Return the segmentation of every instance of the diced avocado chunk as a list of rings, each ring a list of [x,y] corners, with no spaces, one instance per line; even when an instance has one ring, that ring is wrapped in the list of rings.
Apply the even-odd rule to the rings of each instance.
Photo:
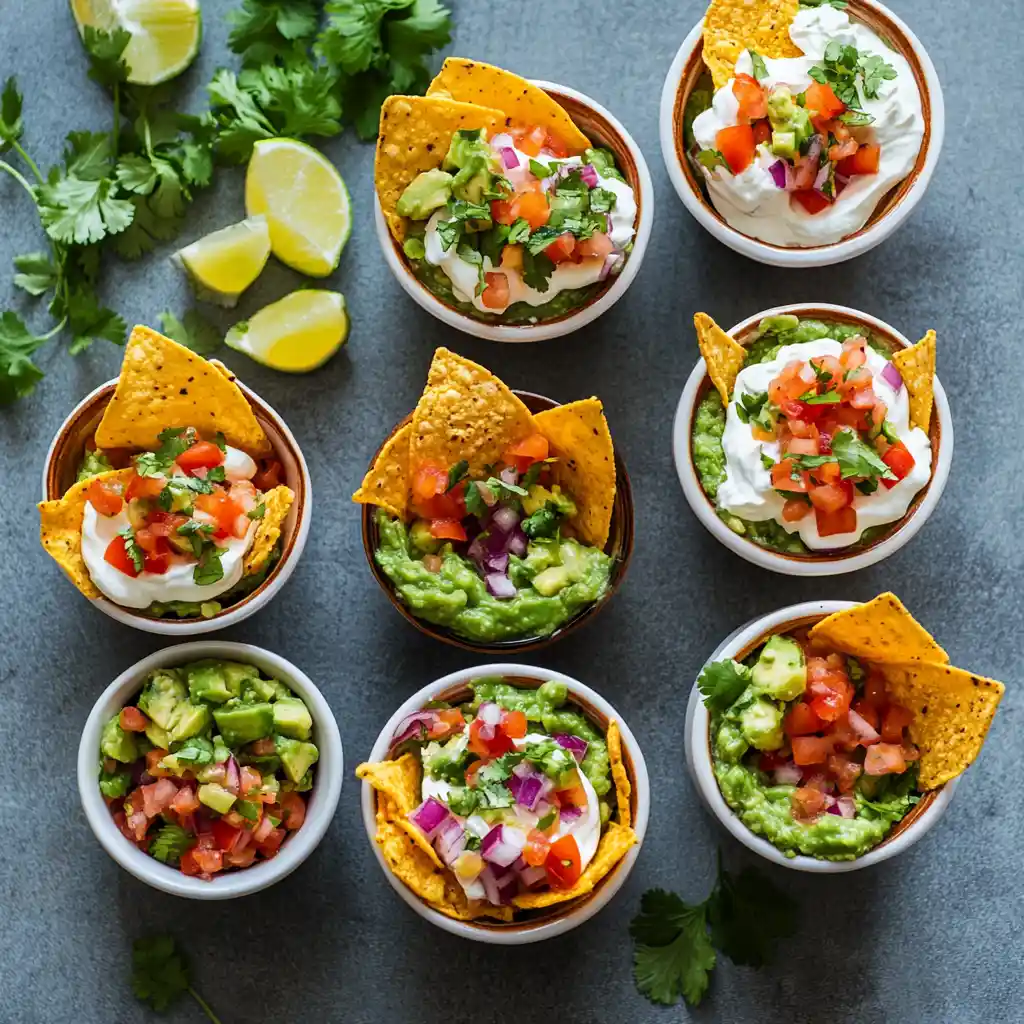
[[[213,715],[224,742],[231,747],[237,747],[272,734],[274,722],[272,706],[268,703],[253,704],[221,707],[214,710]]]
[[[119,722],[119,715],[115,715],[106,724],[101,732],[100,748],[102,755],[123,763],[132,763],[140,756],[136,735],[122,729]]]
[[[207,783],[199,785],[197,794],[199,801],[216,812],[222,815],[230,811],[235,801],[236,797],[221,785],[217,783]]]
[[[259,680],[259,671],[252,665],[229,661],[220,661],[219,665],[228,682],[228,687],[234,695],[239,695],[244,683],[252,684]]]
[[[799,318],[792,314],[782,314],[762,318],[758,324],[756,337],[759,338],[769,333],[779,333],[797,328],[800,323]]]
[[[752,671],[751,681],[758,690],[774,699],[787,701],[796,699],[802,695],[806,687],[807,673],[803,651],[796,641],[787,636],[775,635],[766,642]]]
[[[532,581],[533,588],[543,596],[549,597],[559,592],[571,582],[570,569],[564,565],[557,565],[546,569],[536,575]]]
[[[487,159],[480,157],[471,161],[456,174],[452,183],[452,195],[456,198],[475,204],[482,204],[485,192],[492,184],[493,176]],[[478,229],[490,223],[490,217],[469,223],[472,229]]]
[[[99,783],[100,792],[106,797],[112,799],[125,796],[131,786],[132,777],[130,771],[118,771],[109,773],[101,769]]]
[[[226,761],[230,755],[230,750],[222,738],[219,734],[214,734],[212,738],[213,746],[213,759],[214,763],[218,763]]]
[[[210,710],[208,706],[185,701],[179,704],[168,730],[168,736],[172,743],[183,740],[201,733],[210,725]]]
[[[262,755],[258,756],[242,754],[239,759],[242,764],[250,766],[258,770],[265,780],[274,775],[281,765],[280,758],[276,755]]]
[[[162,749],[168,749],[170,741],[167,731],[159,726],[154,721],[150,720],[147,724],[145,731],[145,735],[155,748]]]
[[[798,146],[808,140],[814,133],[814,128],[809,113],[802,107],[797,107],[790,123],[795,134]]]
[[[430,524],[425,520],[417,518],[409,529],[409,542],[419,551],[425,554],[433,554],[439,551],[443,541],[433,536],[430,531]]]
[[[782,725],[784,711],[774,703],[759,697],[740,712],[739,726],[744,738],[758,750],[766,751],[778,749],[784,744],[784,735]]]
[[[275,731],[285,736],[301,740],[305,740],[309,738],[312,726],[312,719],[308,709],[302,700],[296,697],[279,700],[272,705],[273,713],[273,726]]]
[[[249,678],[242,684],[241,699],[247,704],[271,702],[283,696],[290,696],[290,691],[280,683],[275,680],[258,678]]]
[[[439,168],[434,168],[421,173],[406,187],[398,201],[396,209],[398,214],[403,217],[408,217],[414,220],[423,220],[429,218],[433,211],[446,205],[452,193],[453,175]]]
[[[178,672],[173,669],[164,669],[154,672],[143,688],[137,701],[137,706],[162,729],[169,730],[177,705],[187,699],[187,689]]]
[[[491,149],[484,137],[484,129],[460,129],[453,134],[448,151],[443,162],[443,166],[446,171],[455,171],[466,168],[478,158],[488,162],[491,158]]]
[[[769,119],[773,128],[784,126],[790,122],[797,108],[790,90],[786,85],[779,85],[771,90],[767,102]]]
[[[277,753],[281,760],[281,764],[287,778],[293,783],[298,783],[314,763],[318,760],[319,754],[317,747],[312,743],[278,735],[274,739]]]
[[[568,495],[563,493],[559,485],[553,485],[550,490],[539,484],[535,484],[530,487],[529,492],[522,500],[525,513],[531,515],[550,504],[554,505],[557,512],[567,517],[573,517],[577,511],[575,504]]]
[[[793,159],[797,154],[797,144],[795,132],[789,131],[773,130],[771,138],[771,147],[774,154],[782,158]]]
[[[201,661],[188,666],[186,670],[190,699],[195,702],[204,701],[215,703],[223,703],[240,693],[240,681],[236,679],[229,682],[224,663],[213,661]]]

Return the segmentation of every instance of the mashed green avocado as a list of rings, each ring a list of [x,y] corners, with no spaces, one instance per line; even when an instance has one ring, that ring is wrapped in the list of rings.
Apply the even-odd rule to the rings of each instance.
[[[76,477],[76,482],[80,482],[105,472],[110,471],[114,468],[105,455],[98,450],[86,451]]]
[[[612,559],[599,550],[568,539],[531,539],[524,558],[510,557],[508,576],[518,591],[513,598],[499,600],[489,594],[483,579],[472,562],[445,544],[439,551],[442,562],[439,572],[430,572],[420,554],[413,552],[405,524],[381,511],[377,516],[379,539],[375,555],[376,562],[391,581],[401,599],[414,615],[474,641],[487,642],[548,635],[606,593],[609,583]],[[542,571],[563,566],[566,581],[557,591],[546,596],[533,587],[533,582]]]

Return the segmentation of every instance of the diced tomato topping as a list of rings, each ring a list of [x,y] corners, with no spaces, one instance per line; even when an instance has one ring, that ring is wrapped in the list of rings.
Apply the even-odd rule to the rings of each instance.
[[[842,486],[834,484],[824,484],[810,488],[809,497],[815,508],[827,513],[834,513],[850,504],[850,500],[846,491]]]
[[[216,818],[212,823],[211,828],[217,850],[226,852],[234,849],[242,834],[242,829],[231,825],[222,818]]]
[[[450,519],[461,520],[465,513],[464,503],[458,488],[446,493],[448,482],[448,471],[429,460],[420,465],[414,474],[411,487],[414,509],[425,519]]]
[[[201,870],[196,860],[194,847],[182,855],[179,864],[180,871],[185,875],[192,876],[200,874]]]
[[[522,245],[516,244],[506,244],[501,252],[500,266],[504,270],[522,270],[523,264],[523,249]]]
[[[203,468],[209,469],[223,464],[225,455],[216,444],[206,441],[197,441],[184,452],[177,456],[176,463],[184,472],[190,475],[195,475],[195,470]]]
[[[577,254],[583,258],[594,257],[599,257],[603,258],[611,254],[614,250],[614,246],[608,235],[600,231],[595,231],[589,239],[578,242],[576,249]]]
[[[231,536],[241,537],[245,535],[245,529],[239,529],[239,519],[244,517],[244,510],[241,505],[230,496],[229,492],[221,489],[215,489],[213,493],[196,495],[194,501],[196,507],[214,518],[216,523],[215,537],[220,538]]]
[[[550,843],[544,833],[536,829],[531,829],[527,838],[527,843],[523,851],[523,858],[527,865],[535,867],[543,866],[547,859],[550,848]]]
[[[545,129],[538,126],[527,126],[512,129],[512,133],[517,148],[522,152],[530,156],[537,156],[549,141],[549,136]]]
[[[871,776],[879,776],[887,774],[900,774],[906,770],[906,761],[904,757],[901,744],[883,742],[867,747],[864,764],[864,772]]]
[[[835,742],[832,737],[824,736],[802,736],[794,735],[791,739],[791,743],[794,763],[800,766],[825,763],[829,754],[833,752]]]
[[[488,763],[485,759],[480,759],[472,762],[467,768],[465,772],[465,776],[466,785],[471,788],[476,787],[476,778],[479,772]],[[469,747],[472,751],[472,746]],[[480,755],[484,757],[487,755]]]
[[[891,445],[883,457],[883,461],[896,476],[896,480],[883,479],[882,483],[889,489],[893,487],[907,476],[916,464],[914,458],[901,440],[900,441]]]
[[[481,295],[482,304],[490,309],[503,309],[509,304],[510,288],[507,275],[499,272],[486,272],[485,277],[485,287]]]
[[[148,818],[153,818],[169,807],[171,803],[177,794],[177,786],[168,778],[159,778],[156,782],[144,785],[140,787],[143,802],[142,809]]]
[[[527,733],[527,720],[525,714],[521,711],[516,710],[512,711],[504,711],[502,718],[501,727],[505,735],[513,739],[519,739],[525,737]]]
[[[159,748],[155,748],[146,752],[146,771],[151,775],[155,777],[170,777],[173,773],[158,764],[164,757],[168,756],[169,750]]]
[[[792,455],[808,455],[815,456],[819,454],[819,447],[817,437],[793,437],[786,445],[787,454]]]
[[[912,723],[915,715],[912,711],[898,704],[889,704],[882,717],[880,733],[884,742],[894,744],[901,743],[903,738],[903,730]]]
[[[784,718],[783,727],[785,734],[791,737],[810,735],[819,731],[824,728],[825,723],[817,716],[812,708],[808,703],[801,701],[792,705]]]
[[[783,459],[772,467],[770,472],[773,489],[799,493],[805,493],[808,489],[806,481],[802,473],[796,471],[792,459]]]
[[[791,199],[801,205],[808,214],[814,215],[829,207],[831,204],[830,200],[821,193],[812,189],[803,189],[791,193]]]
[[[223,869],[223,853],[219,850],[204,850],[197,847],[192,851],[195,862],[202,874],[214,874]]]
[[[457,541],[464,541],[468,538],[466,532],[459,520],[448,518],[431,520],[429,529],[432,536],[439,539],[445,539]]]
[[[813,483],[817,485],[830,485],[842,488],[841,473],[841,468],[837,462],[827,462],[809,471],[810,477]]]
[[[274,855],[280,847],[286,836],[286,830],[281,827],[274,827],[262,841],[256,841],[254,833],[254,842],[261,853],[268,858]]]
[[[862,773],[863,769],[860,763],[852,758],[836,753],[828,756],[827,765],[829,772],[835,780],[841,793],[852,793],[856,782]]]
[[[871,727],[877,731],[880,726],[880,716],[878,708],[873,703],[869,703],[863,696],[852,704],[852,710],[856,711]]]
[[[574,807],[585,808],[587,804],[587,799],[586,792],[582,785],[575,785],[570,787],[556,791],[555,795],[561,807],[572,806]]]
[[[547,196],[540,192],[531,190],[519,193],[513,199],[511,209],[515,219],[524,218],[528,223],[533,232],[545,225],[550,217],[550,208]]]
[[[852,154],[839,161],[836,167],[836,173],[848,177],[859,175],[866,175],[875,174],[879,171],[880,157],[880,145],[862,145]]]
[[[280,799],[281,817],[282,823],[287,830],[292,831],[299,829],[305,820],[306,812],[306,804],[301,795],[295,792],[283,793]]]
[[[825,119],[832,119],[845,111],[846,105],[837,98],[830,85],[814,82],[806,90],[804,94],[806,108],[810,111],[814,111],[821,117]]]
[[[105,561],[129,577],[135,578],[140,574],[134,562],[127,552],[125,538],[119,535],[113,538],[106,549],[104,556]]]
[[[794,819],[805,823],[815,820],[826,808],[826,800],[825,795],[820,789],[808,786],[802,786],[795,789],[791,797],[791,812]]]
[[[879,709],[884,708],[888,701],[888,696],[884,676],[876,669],[872,667],[869,671],[867,678],[864,683],[862,700],[867,704]],[[874,727],[878,728],[878,722],[873,722]]]
[[[437,720],[428,728],[429,739],[440,739],[461,732],[465,727],[465,720],[461,712],[456,708],[440,709],[437,713]]]
[[[572,233],[567,231],[560,235],[544,249],[544,253],[556,264],[570,260],[576,247],[576,241]]]
[[[817,530],[821,537],[839,535],[854,532],[857,527],[856,511],[851,505],[834,512],[826,512],[820,509],[815,510]]]
[[[735,75],[732,91],[738,102],[738,109],[737,114],[740,120],[749,123],[767,117],[768,111],[767,97],[763,88],[755,78],[749,75],[740,73]]]
[[[572,888],[580,877],[581,871],[581,858],[577,843],[573,835],[569,834],[555,841],[550,847],[545,863],[549,883],[552,889],[564,890]]]
[[[764,144],[770,141],[772,132],[770,121],[766,119],[757,120],[752,126],[755,146]]]
[[[755,153],[755,145],[753,131],[749,124],[739,124],[721,129],[716,136],[716,147],[726,161],[733,174],[739,174],[752,163]]]
[[[507,464],[515,467],[519,473],[523,473],[534,463],[549,458],[549,443],[546,437],[539,433],[534,433],[508,448],[502,456],[502,460]]]
[[[124,731],[139,733],[144,732],[149,722],[148,718],[137,708],[133,706],[125,706],[119,714],[119,722],[120,726]]]
[[[471,723],[470,728],[468,747],[471,751],[482,757],[498,757],[515,749],[512,739],[506,735],[500,724],[490,728],[478,718]],[[493,735],[488,738],[486,731],[493,728]]]
[[[516,219],[513,210],[513,200],[509,200],[496,199],[490,201],[490,207],[492,220],[497,223],[507,225],[511,225]]]
[[[86,497],[100,515],[113,516],[118,514],[122,510],[124,499],[116,486],[99,479],[92,479],[86,491]]]
[[[283,472],[283,465],[279,460],[275,459],[262,460],[260,467],[252,480],[253,485],[260,491],[265,492],[277,487],[282,482]]]
[[[787,522],[795,522],[804,518],[810,510],[810,506],[803,499],[797,498],[786,499],[782,511],[783,519]]]
[[[180,816],[192,814],[199,809],[200,805],[195,789],[191,786],[186,785],[180,788],[169,806],[174,812]]]
[[[811,690],[813,694],[810,705],[815,714],[824,722],[834,722],[846,713],[850,706],[854,692],[851,684],[838,674],[829,677],[827,682],[818,683],[818,687]]]

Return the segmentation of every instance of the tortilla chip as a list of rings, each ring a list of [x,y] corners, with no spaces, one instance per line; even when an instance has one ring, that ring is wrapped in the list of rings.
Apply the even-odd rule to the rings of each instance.
[[[459,57],[448,57],[427,91],[428,97],[446,95],[455,100],[497,109],[519,126],[539,126],[549,131],[564,143],[571,155],[581,153],[591,146],[591,142],[574,123],[566,110],[539,87],[519,76],[492,65]]]
[[[798,0],[712,0],[704,18],[703,58],[712,75],[715,88],[720,89],[733,75],[736,62],[744,49],[752,49],[763,57],[776,58],[801,56],[802,52],[789,37],[789,28],[799,8]]]
[[[910,411],[910,423],[912,427],[919,427],[927,433],[929,429],[934,397],[934,379],[936,364],[936,334],[934,330],[929,330],[924,337],[912,347],[903,349],[893,355],[891,360],[901,375],[908,392]]]
[[[426,386],[413,415],[410,448],[410,469],[430,460],[447,469],[461,460],[467,461],[470,475],[480,474],[486,466],[497,463],[505,451],[516,442],[537,431],[535,420],[526,406],[505,384],[485,368],[444,348],[438,348],[434,355]]]
[[[295,498],[294,492],[286,485],[279,485],[264,494],[265,511],[256,531],[252,545],[244,560],[244,574],[249,575],[260,571],[270,557],[281,535],[281,528],[290,510]]]
[[[621,736],[617,722],[613,720],[609,724],[606,737],[608,751],[612,775],[615,785],[619,824],[628,828],[631,824],[631,785],[623,762],[621,744]]]
[[[562,488],[572,495],[577,505],[577,513],[570,521],[583,540],[602,550],[608,539],[616,488],[616,471],[613,444],[601,402],[595,396],[540,412],[535,418],[536,427],[550,442],[552,455],[559,459],[552,466],[552,475]]]
[[[206,436],[221,431],[228,444],[260,457],[272,452],[270,443],[241,390],[219,370],[195,353],[145,326],[135,326],[127,344],[115,393],[105,410],[95,434],[96,445],[101,449],[120,448],[156,449],[159,445],[158,434],[166,428],[193,426]]]
[[[84,596],[95,600],[103,595],[90,577],[82,555],[82,528],[87,489],[95,480],[126,485],[134,473],[132,467],[101,473],[75,484],[59,499],[39,502],[37,506],[40,512],[40,540],[47,553],[54,559]]]
[[[887,592],[869,601],[830,615],[820,621],[809,630],[809,638],[831,645],[853,656],[879,663],[922,662],[949,662],[948,655],[928,632],[917,621],[894,594]]]
[[[457,130],[486,128],[490,135],[501,130],[505,123],[505,116],[501,111],[440,96],[428,97],[392,95],[385,100],[381,109],[379,136],[376,151],[374,177],[376,189],[382,212],[394,238],[401,242],[405,236],[406,220],[395,212],[398,201],[407,186],[422,172],[439,166],[448,150],[452,136]]]
[[[746,357],[746,349],[723,330],[717,324],[709,315],[699,312],[694,315],[694,322],[699,347],[712,381],[721,396],[723,404],[728,406],[735,386],[736,378]]]
[[[381,762],[360,764],[355,771],[356,777],[369,783],[373,788],[393,801],[399,815],[404,817],[416,808],[421,802],[420,796],[421,774],[419,763],[412,753],[407,753],[395,760],[386,760]]]
[[[570,890],[558,891],[552,890],[521,895],[513,898],[513,905],[520,909],[538,909],[575,899],[592,891],[599,881],[607,875],[638,840],[631,827],[621,826],[614,821],[609,823],[600,841],[594,858],[583,872],[575,885]]]
[[[883,669],[889,691],[899,703],[914,711],[915,717],[909,728],[910,737],[920,750],[918,785],[921,790],[934,789],[962,773],[978,756],[1005,688],[1001,682],[973,675],[967,671],[945,664],[917,663],[887,666]]]
[[[383,446],[359,488],[351,497],[354,502],[379,506],[391,515],[405,519],[409,494],[409,456],[412,427],[411,421],[398,429]]]

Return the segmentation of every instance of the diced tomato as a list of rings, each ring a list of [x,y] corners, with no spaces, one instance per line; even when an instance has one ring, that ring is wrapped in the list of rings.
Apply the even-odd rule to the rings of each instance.
[[[136,707],[132,706],[125,706],[119,714],[119,722],[120,726],[124,731],[140,733],[144,732],[150,720]]]
[[[502,717],[501,728],[505,735],[513,739],[519,739],[525,737],[527,733],[527,720],[525,715],[521,710],[505,711]]]
[[[791,739],[792,750],[794,763],[800,765],[822,764],[833,751],[835,742],[833,738],[828,736],[806,736],[794,735]]]
[[[179,867],[182,873],[189,876],[199,875],[202,872],[195,858],[195,848],[189,850],[180,857]]]
[[[823,484],[809,489],[809,497],[815,508],[827,513],[834,513],[850,504],[849,498],[845,489],[837,484]]]
[[[262,777],[259,771],[250,766],[242,766],[240,770],[240,782],[239,789],[240,795],[244,797],[248,796],[255,791],[261,788],[263,781]]]
[[[280,802],[282,823],[287,830],[292,831],[299,829],[305,820],[306,812],[306,804],[301,795],[295,792],[288,792],[281,795]]]
[[[488,728],[480,719],[474,719],[470,726],[468,749],[482,757],[498,757],[515,749],[512,739],[505,734],[500,725],[494,727],[494,735],[490,738],[480,734]]]
[[[716,136],[716,147],[724,158],[733,174],[739,174],[752,163],[755,153],[755,147],[753,131],[749,124],[740,124],[721,129]]]
[[[440,709],[437,713],[437,720],[428,728],[429,739],[441,739],[460,732],[465,728],[465,720],[461,712],[456,708]]]
[[[595,257],[604,258],[613,252],[614,246],[608,235],[603,232],[595,231],[590,238],[579,242],[575,250],[582,258]]]
[[[513,200],[509,200],[495,199],[490,201],[491,216],[493,221],[500,224],[511,225],[517,219],[513,210]]]
[[[901,748],[904,759],[907,763],[911,763],[920,759],[920,751],[916,746],[908,741],[904,740]]]
[[[738,102],[738,109],[737,114],[740,120],[747,123],[767,117],[768,111],[767,97],[764,90],[756,79],[749,75],[741,73],[735,75],[732,90],[734,95]]]
[[[810,510],[810,506],[803,499],[797,498],[786,499],[782,511],[783,519],[787,522],[795,522],[800,520],[806,516]]]
[[[202,874],[214,874],[223,869],[223,853],[219,850],[204,850],[195,848],[192,852],[196,864]]]
[[[771,126],[769,121],[766,117],[765,119],[757,120],[752,126],[755,146],[759,146],[770,141],[772,132]]]
[[[482,304],[490,309],[502,310],[508,305],[510,292],[510,288],[507,275],[499,272],[486,272],[485,277],[485,287],[481,295]]]
[[[534,463],[549,458],[549,443],[546,437],[538,432],[529,435],[506,450],[502,457],[506,464],[515,466],[520,473],[525,472]]]
[[[880,731],[884,742],[894,744],[901,743],[903,738],[903,730],[913,722],[914,714],[911,710],[898,704],[890,704],[886,709],[882,717],[881,727]]]
[[[168,550],[161,553],[152,555],[147,554],[144,559],[144,563],[143,567],[144,571],[156,575],[161,575],[167,572],[170,567],[170,554]]]
[[[815,509],[817,529],[819,536],[823,537],[844,534],[854,532],[857,526],[856,510],[850,505],[833,512],[827,512],[821,509]]]
[[[876,668],[871,668],[864,683],[862,700],[877,709],[883,709],[889,701],[884,677]],[[878,722],[871,723],[878,729]]]
[[[563,159],[571,155],[570,150],[566,143],[558,136],[553,134],[550,130],[546,132],[546,140],[543,148],[548,150],[556,158]]]
[[[476,787],[476,778],[479,772],[488,762],[484,759],[480,759],[472,762],[467,768],[465,772],[465,776],[466,785],[471,788]]]
[[[252,483],[259,491],[266,492],[276,487],[282,482],[283,472],[283,465],[279,460],[275,459],[262,460],[259,470],[252,479]]]
[[[846,372],[863,366],[866,361],[865,339],[859,335],[844,341],[840,362]],[[846,375],[847,382],[852,375]]]
[[[550,848],[550,843],[544,833],[536,829],[531,829],[528,834],[526,846],[523,851],[523,858],[527,865],[537,867],[545,864]]]
[[[852,708],[859,715],[876,731],[880,728],[880,716],[878,708],[872,703],[870,703],[863,697],[853,703]]]
[[[256,845],[259,850],[264,856],[269,858],[275,854],[281,845],[287,834],[285,829],[281,827],[274,827],[262,841],[256,841]]]
[[[796,471],[792,459],[783,459],[772,467],[770,473],[773,488],[783,491],[805,493],[808,489],[806,481],[802,473]]]
[[[904,757],[901,744],[895,743],[878,743],[867,748],[864,765],[864,770],[867,775],[874,776],[880,776],[888,774],[899,774],[906,770],[906,761]]]
[[[913,468],[915,464],[914,458],[901,440],[900,441],[891,445],[883,457],[883,461],[896,476],[896,480],[883,479],[883,483],[888,490],[905,478]]]
[[[245,529],[239,531],[239,519],[244,517],[244,510],[240,504],[231,497],[227,491],[220,489],[215,489],[213,493],[196,495],[194,500],[195,506],[215,519],[217,524],[215,534],[218,538],[233,536],[240,537],[245,535]]]
[[[234,849],[242,833],[242,829],[231,825],[222,818],[216,818],[212,823],[211,828],[217,850],[227,852]]]
[[[127,485],[124,497],[129,501],[156,498],[163,489],[166,482],[163,477],[141,476],[137,473],[132,476]]]
[[[154,818],[169,806],[177,794],[177,786],[168,778],[160,778],[156,782],[139,787],[143,800],[142,809],[148,818]]]
[[[839,385],[843,378],[844,371],[840,360],[836,357],[830,355],[815,357],[810,360],[810,364],[818,370],[831,374],[831,380],[825,383],[833,385]]]
[[[833,738],[837,749],[853,752],[860,743],[858,735],[849,719],[848,713],[842,713],[828,728],[828,735]]]
[[[158,778],[165,777],[171,777],[173,773],[167,769],[160,766],[159,763],[164,757],[168,756],[169,750],[159,748],[155,748],[146,752],[146,771],[151,775]]]
[[[431,520],[429,529],[432,536],[439,539],[445,539],[457,541],[465,541],[467,537],[466,531],[458,520],[449,518]]]
[[[516,146],[520,151],[530,156],[537,156],[545,146],[548,141],[548,133],[538,126],[513,129],[512,133]]]
[[[504,270],[522,270],[523,264],[523,247],[518,244],[509,244],[504,246],[501,252],[500,267]]]
[[[570,787],[556,791],[555,795],[561,807],[571,806],[574,807],[585,808],[587,804],[587,799],[586,792],[582,785],[575,785]]]
[[[795,820],[807,823],[816,819],[826,808],[826,801],[825,794],[818,788],[807,786],[801,786],[794,790],[791,796],[791,814]]]
[[[512,202],[512,211],[515,215],[515,219],[522,218],[526,220],[530,226],[531,230],[535,231],[546,224],[550,216],[550,207],[547,197],[543,193],[530,190],[516,194]]]
[[[186,473],[190,475],[195,475],[195,470],[202,468],[210,469],[223,464],[225,455],[216,444],[206,441],[197,441],[189,448],[178,456],[176,460],[178,466]]]
[[[810,705],[815,714],[824,722],[834,722],[847,712],[851,704],[854,691],[852,685],[841,676],[832,674],[827,681],[814,688]]]
[[[818,485],[826,485],[841,486],[841,469],[838,462],[827,462],[809,471],[812,482]],[[823,452],[820,454],[827,454]]]
[[[105,561],[129,577],[135,578],[140,574],[132,559],[127,553],[125,538],[119,535],[113,538],[106,549],[104,556]]]
[[[825,723],[817,716],[812,708],[808,703],[802,701],[792,705],[785,717],[783,723],[784,732],[791,737],[806,736],[817,732],[824,728]]]
[[[413,499],[417,501],[428,501],[436,495],[444,493],[447,486],[448,476],[447,472],[435,463],[428,461],[420,464],[413,476],[411,487]]]
[[[787,454],[792,455],[808,455],[815,456],[819,454],[819,449],[817,437],[793,437],[786,445]]]
[[[99,479],[92,479],[86,491],[86,497],[88,501],[96,510],[100,514],[108,517],[116,515],[122,510],[124,500],[118,489],[113,485]]]
[[[571,259],[576,247],[576,241],[571,232],[564,232],[545,248],[544,252],[553,263],[557,264]]]
[[[550,847],[545,863],[549,883],[552,889],[564,890],[572,888],[581,875],[581,858],[576,839],[570,834],[555,841]]]
[[[808,214],[814,215],[829,207],[831,203],[829,199],[819,192],[812,189],[805,189],[798,191],[791,192],[791,199],[801,205]]]
[[[879,171],[880,157],[880,145],[861,145],[853,155],[845,157],[836,165],[836,173],[848,177],[859,175],[866,175],[875,174]]]
[[[814,82],[806,90],[804,94],[806,108],[810,111],[815,111],[821,118],[832,119],[845,111],[846,106],[835,94],[830,85]]]
[[[849,138],[841,142],[838,142],[830,146],[827,151],[828,159],[834,163],[839,163],[854,156],[858,152],[860,145],[856,139]]]
[[[182,786],[178,791],[170,805],[171,810],[180,816],[192,814],[199,809],[200,803],[197,797],[195,789],[191,786]]]
[[[241,850],[237,850],[225,855],[224,861],[227,866],[241,869],[251,866],[257,855],[257,850],[255,846],[250,845]]]
[[[828,756],[827,765],[829,772],[835,780],[841,793],[852,793],[856,782],[864,768],[855,760],[842,754],[834,753]]]

